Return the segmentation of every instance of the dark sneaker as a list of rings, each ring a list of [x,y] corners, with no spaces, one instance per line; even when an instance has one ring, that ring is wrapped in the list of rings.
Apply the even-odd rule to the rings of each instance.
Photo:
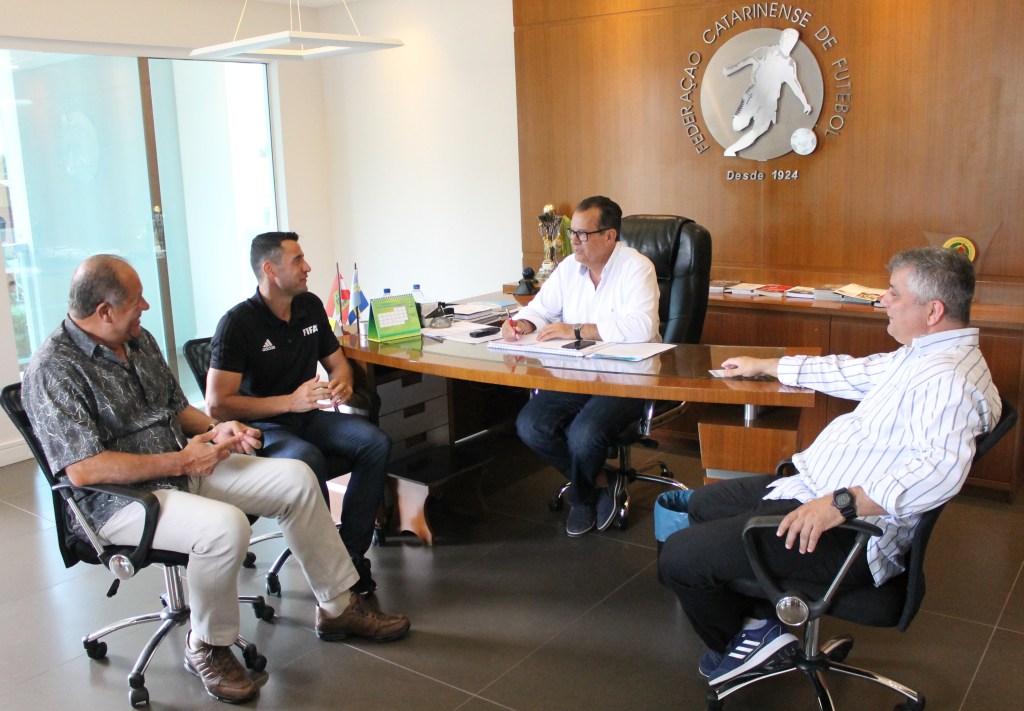
[[[702,677],[708,678],[712,676],[724,658],[725,653],[712,650],[709,649],[701,658],[698,665],[698,670]]]
[[[377,585],[371,575],[371,563],[369,559],[362,557],[357,558],[353,557],[352,562],[360,577],[356,584],[351,587],[349,591],[362,595],[367,595],[371,594],[377,589]]]
[[[186,638],[184,665],[187,670],[200,678],[208,694],[214,698],[229,703],[242,703],[252,698],[256,692],[256,687],[246,670],[234,655],[230,647],[224,646],[213,646],[202,642],[198,642],[199,650],[193,650],[190,643],[191,629]]]
[[[609,474],[609,486],[603,489],[598,490],[598,496],[596,506],[596,526],[599,532],[607,530],[616,519],[625,490],[625,477],[620,474]]]
[[[315,627],[318,638],[327,641],[339,641],[351,636],[361,637],[378,641],[391,641],[404,636],[410,628],[410,619],[404,615],[389,615],[373,607],[358,594],[353,592],[348,606],[343,612],[335,617],[329,617],[321,607],[317,606]]]
[[[769,620],[759,628],[743,630],[733,638],[720,664],[709,676],[709,683],[714,687],[737,676],[770,667],[774,670],[791,660],[800,645],[794,634],[783,631],[781,623],[775,620]]]
[[[570,508],[566,523],[566,532],[571,537],[578,537],[585,534],[595,527],[595,513],[594,506],[589,504],[573,504]]]

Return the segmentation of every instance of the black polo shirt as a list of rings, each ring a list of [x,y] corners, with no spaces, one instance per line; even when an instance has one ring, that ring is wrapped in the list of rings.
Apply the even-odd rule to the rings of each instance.
[[[229,310],[220,321],[212,342],[211,368],[243,374],[239,394],[247,396],[264,397],[289,394],[315,375],[318,362],[338,350],[340,346],[332,331],[322,302],[316,295],[308,292],[295,297],[292,304],[290,321],[284,322],[267,307],[258,290],[253,296]]]

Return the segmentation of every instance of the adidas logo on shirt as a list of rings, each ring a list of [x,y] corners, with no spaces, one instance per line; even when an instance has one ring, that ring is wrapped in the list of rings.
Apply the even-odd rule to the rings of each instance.
[[[277,349],[268,338],[264,344],[262,348],[262,352],[266,352]]]

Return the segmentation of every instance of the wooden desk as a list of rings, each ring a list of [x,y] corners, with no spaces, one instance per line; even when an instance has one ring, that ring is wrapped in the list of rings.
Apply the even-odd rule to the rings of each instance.
[[[797,446],[796,418],[781,426],[771,417],[765,417],[763,427],[756,418],[760,408],[813,408],[817,398],[812,390],[784,386],[776,381],[747,381],[715,379],[707,372],[732,355],[767,357],[798,354],[819,354],[817,348],[754,348],[741,346],[681,345],[638,363],[492,351],[481,344],[473,345],[418,337],[389,343],[368,342],[352,335],[340,338],[345,354],[353,363],[365,386],[379,391],[378,383],[393,383],[397,373],[412,372],[455,380],[521,388],[613,396],[734,405],[728,413],[718,409],[713,420],[700,428],[705,468],[771,472],[781,455],[789,455]],[[398,474],[400,507],[404,489],[411,511],[400,512],[403,524],[429,543],[432,537],[422,509],[430,486],[440,480],[431,472],[422,483]],[[457,440],[469,433],[452,422],[448,445],[455,448]],[[729,447],[728,466],[722,466],[716,457],[725,452],[712,451]],[[456,411],[458,397],[449,391],[449,412]],[[461,459],[454,466],[464,468],[470,466]]]

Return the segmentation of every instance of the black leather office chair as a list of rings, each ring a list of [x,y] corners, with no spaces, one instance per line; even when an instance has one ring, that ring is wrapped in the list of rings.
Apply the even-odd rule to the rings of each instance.
[[[162,566],[165,584],[161,611],[127,618],[107,626],[83,638],[83,645],[90,659],[99,660],[106,656],[107,644],[102,638],[117,630],[147,622],[158,622],[159,626],[144,646],[128,678],[130,704],[135,707],[149,704],[149,693],[145,686],[145,671],[160,644],[172,628],[188,623],[190,612],[183,589],[182,570],[188,563],[188,554],[151,548],[160,508],[159,500],[149,492],[113,485],[99,485],[76,488],[67,481],[62,472],[53,473],[21,402],[21,383],[5,386],[0,393],[0,404],[26,441],[51,490],[59,549],[65,565],[68,569],[79,562],[107,567],[115,578],[106,596],[115,596],[121,581],[129,579],[142,569],[154,564]],[[141,540],[136,547],[104,545],[86,521],[75,501],[75,492],[83,489],[114,494],[141,503],[147,511]],[[239,636],[235,643],[242,651],[246,667],[262,672],[267,662],[252,643]],[[239,596],[240,603],[251,605],[257,617],[266,621],[272,620],[276,611],[260,596]],[[73,530],[73,521],[77,521],[85,535],[84,539]]]
[[[660,294],[659,305],[659,329],[664,343],[695,344],[700,342],[706,313],[712,256],[711,239],[707,229],[688,218],[669,215],[631,215],[622,218],[620,241],[647,256],[655,266]],[[642,417],[625,428],[609,452],[609,458],[618,458],[618,467],[607,467],[611,472],[625,474],[627,481],[627,494],[613,525],[622,530],[626,526],[629,504],[628,483],[642,480],[677,488],[686,488],[672,474],[663,462],[658,462],[659,474],[645,473],[634,468],[631,461],[631,445],[638,443],[646,448],[657,448],[659,443],[648,436],[652,430],[679,416],[685,410],[687,403],[649,400],[645,402]],[[549,502],[551,510],[560,510],[563,505],[563,496],[568,487],[566,483]]]
[[[212,356],[212,338],[206,337],[189,340],[183,346],[183,354],[196,380],[202,394],[206,395],[207,376]],[[280,595],[281,589],[279,575],[283,566],[291,556],[290,548],[285,548],[272,563],[266,575],[266,592],[272,595]],[[371,395],[361,390],[355,395],[365,402],[366,408],[360,411],[374,421],[379,410],[379,399],[375,394]],[[250,540],[250,546],[272,539],[281,538],[283,534],[279,531],[257,536]],[[250,550],[242,564],[250,568],[255,567],[255,555]],[[335,466],[334,460],[328,459],[339,472],[348,467],[348,462],[337,461]],[[374,534],[374,543],[379,544],[383,539],[382,529],[378,526]],[[257,518],[250,516],[251,523]]]
[[[896,706],[897,711],[920,711],[926,707],[923,695],[885,676],[843,663],[853,646],[853,637],[841,634],[819,645],[821,616],[828,615],[868,626],[908,628],[920,608],[925,592],[924,559],[928,541],[944,505],[925,513],[916,527],[905,561],[906,571],[878,586],[838,590],[848,568],[864,548],[871,536],[881,535],[881,529],[862,520],[856,519],[840,526],[858,532],[845,564],[828,588],[790,579],[775,580],[768,574],[759,558],[755,539],[761,529],[775,530],[781,522],[782,516],[759,516],[750,518],[744,531],[744,544],[757,579],[734,580],[729,586],[744,595],[771,601],[779,619],[792,626],[805,626],[802,648],[797,654],[793,665],[776,671],[741,675],[712,689],[707,696],[707,711],[720,711],[727,696],[750,685],[794,670],[805,674],[815,690],[820,710],[831,711],[834,707],[826,682],[825,672],[834,671],[868,680],[890,688],[907,698]],[[1017,412],[1003,397],[1001,419],[993,431],[978,438],[974,463],[986,454],[1016,424]]]

